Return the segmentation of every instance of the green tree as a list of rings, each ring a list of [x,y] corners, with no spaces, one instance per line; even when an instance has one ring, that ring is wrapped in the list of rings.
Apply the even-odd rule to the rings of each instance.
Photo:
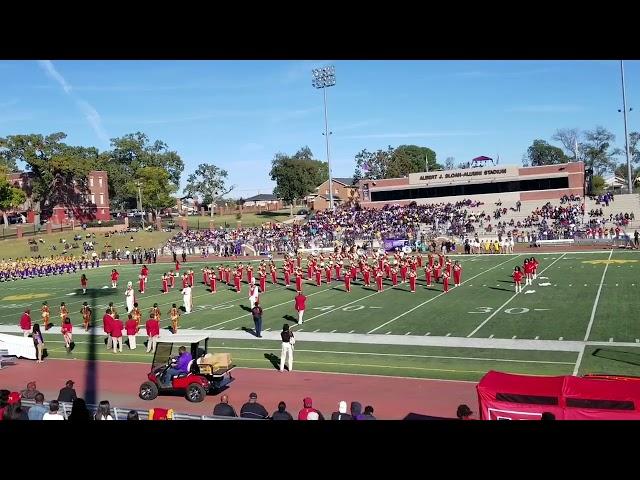
[[[54,206],[59,205],[81,207],[88,204],[87,196],[88,190],[87,173],[93,169],[99,155],[97,149],[84,147],[70,146],[62,141],[67,137],[64,133],[58,132],[45,136],[37,134],[9,136],[0,140],[0,151],[5,165],[14,165],[19,161],[24,162],[32,175],[32,189],[33,199],[40,211],[47,214],[51,212]]]
[[[184,169],[184,163],[179,154],[169,149],[166,143],[158,140],[152,143],[147,135],[137,131],[111,140],[111,151],[99,158],[101,169],[107,170],[110,180],[110,196],[112,203],[121,208],[133,207],[136,201],[135,194],[125,187],[129,179],[133,178],[141,168],[150,167],[162,168],[167,172],[169,181],[177,189],[180,182],[181,175]]]
[[[543,140],[538,139],[533,141],[533,144],[528,148],[526,153],[523,158],[523,166],[533,166],[550,165],[566,163],[570,160],[560,148],[551,145]]]
[[[637,164],[640,163],[640,144],[639,146],[640,138],[640,132],[630,132],[629,135],[629,145],[630,155],[633,163]]]
[[[236,186],[226,187],[226,180],[228,177],[228,172],[212,164],[200,164],[194,173],[189,175],[184,192],[191,197],[200,196],[206,204],[210,206],[210,214],[213,218],[214,210],[214,206],[216,201],[232,191]]]
[[[271,180],[275,181],[274,195],[290,205],[292,215],[294,202],[303,198],[307,195],[315,191],[316,188],[328,179],[328,163],[313,159],[311,151],[308,147],[304,147],[297,152],[292,156],[281,153],[277,153],[272,161],[272,167],[270,173]]]
[[[5,227],[8,225],[7,211],[14,209],[23,204],[27,198],[26,193],[20,188],[14,187],[7,178],[7,170],[5,166],[0,166],[0,210],[2,213]]]
[[[424,172],[427,162],[429,171],[437,170],[441,170],[443,166],[436,162],[436,153],[429,148],[412,145],[402,145],[396,148],[389,146],[385,149],[380,149],[374,152],[369,152],[366,148],[356,154],[355,159],[356,166],[354,176],[356,182],[361,179],[366,179],[375,180],[387,178],[396,178],[408,176],[411,173]]]
[[[176,199],[172,195],[178,190],[171,180],[170,175],[164,168],[158,167],[141,167],[136,173],[134,178],[127,183],[126,188],[132,196],[138,193],[138,183],[141,189],[143,207],[153,211],[155,218],[159,215],[161,209],[173,207],[176,203]]]
[[[593,175],[592,180],[592,193],[597,195],[602,193],[604,190],[605,184],[605,180],[603,176],[599,175]]]
[[[615,139],[615,135],[604,128],[598,125],[594,130],[586,131],[584,135],[585,141],[578,147],[584,154],[585,165],[592,168],[597,175],[601,175],[613,171],[616,165],[616,158],[622,151],[614,146]]]
[[[436,162],[436,152],[429,148],[415,145],[400,145],[395,150],[393,156],[394,163],[406,161],[409,168],[402,170],[399,175],[391,175],[395,172],[390,168],[387,172],[387,178],[391,178],[405,176],[411,173],[424,172],[426,167],[431,171],[442,169],[442,166]]]

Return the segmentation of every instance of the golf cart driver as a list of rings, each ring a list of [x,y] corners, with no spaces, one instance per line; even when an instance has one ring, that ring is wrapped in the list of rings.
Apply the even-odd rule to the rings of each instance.
[[[180,346],[178,350],[179,354],[178,356],[171,359],[171,365],[164,373],[161,380],[164,385],[171,385],[171,378],[182,373],[188,373],[189,362],[190,363],[192,359],[192,355],[187,350],[185,346]]]

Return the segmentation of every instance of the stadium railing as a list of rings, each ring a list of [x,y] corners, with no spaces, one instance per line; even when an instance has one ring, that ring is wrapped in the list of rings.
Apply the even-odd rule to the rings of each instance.
[[[236,417],[214,416],[179,413],[175,412],[173,415],[173,420],[219,420],[223,421],[233,420],[252,421],[258,419],[251,419]],[[111,407],[111,414],[114,420],[126,420],[129,412],[133,410],[137,412],[140,420],[149,420],[149,409],[145,410],[119,407]],[[72,408],[72,403],[68,402],[59,402],[59,410],[67,420]],[[21,399],[22,406],[30,408],[36,404],[34,400]],[[98,409],[98,405],[87,404],[87,408],[93,416]],[[43,406],[49,407],[49,402],[43,402]]]

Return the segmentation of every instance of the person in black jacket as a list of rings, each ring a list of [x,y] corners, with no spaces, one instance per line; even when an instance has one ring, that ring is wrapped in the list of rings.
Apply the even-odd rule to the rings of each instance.
[[[220,401],[221,402],[214,406],[213,415],[218,416],[237,417],[235,409],[228,403],[229,401],[228,395],[221,395]]]
[[[274,420],[293,420],[293,419],[292,415],[288,412],[286,410],[286,404],[284,401],[280,401],[278,405],[278,410],[272,414],[271,419]]]
[[[76,398],[73,402],[71,412],[68,418],[69,421],[89,421],[94,420],[92,416],[86,405],[85,399],[80,398]]]
[[[264,419],[268,419],[268,413],[265,408],[261,404],[257,403],[257,394],[254,392],[252,392],[249,397],[249,401],[243,405],[241,409],[240,416],[243,418]]]
[[[353,420],[353,416],[345,412],[347,412],[347,405],[346,401],[340,401],[339,404],[339,408],[337,412],[333,412],[331,418],[331,420]]]
[[[68,380],[65,387],[60,390],[57,401],[62,402],[73,402],[76,400],[77,396],[75,389],[73,388],[74,382],[73,380]]]

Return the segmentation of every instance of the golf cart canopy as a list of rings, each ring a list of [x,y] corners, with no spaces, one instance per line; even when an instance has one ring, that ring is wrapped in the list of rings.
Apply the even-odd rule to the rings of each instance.
[[[152,365],[152,371],[165,365],[170,358],[177,356],[179,347],[184,346],[191,354],[194,360],[207,353],[208,349],[208,343],[209,337],[206,335],[186,335],[176,334],[169,336],[160,338],[157,343]]]

